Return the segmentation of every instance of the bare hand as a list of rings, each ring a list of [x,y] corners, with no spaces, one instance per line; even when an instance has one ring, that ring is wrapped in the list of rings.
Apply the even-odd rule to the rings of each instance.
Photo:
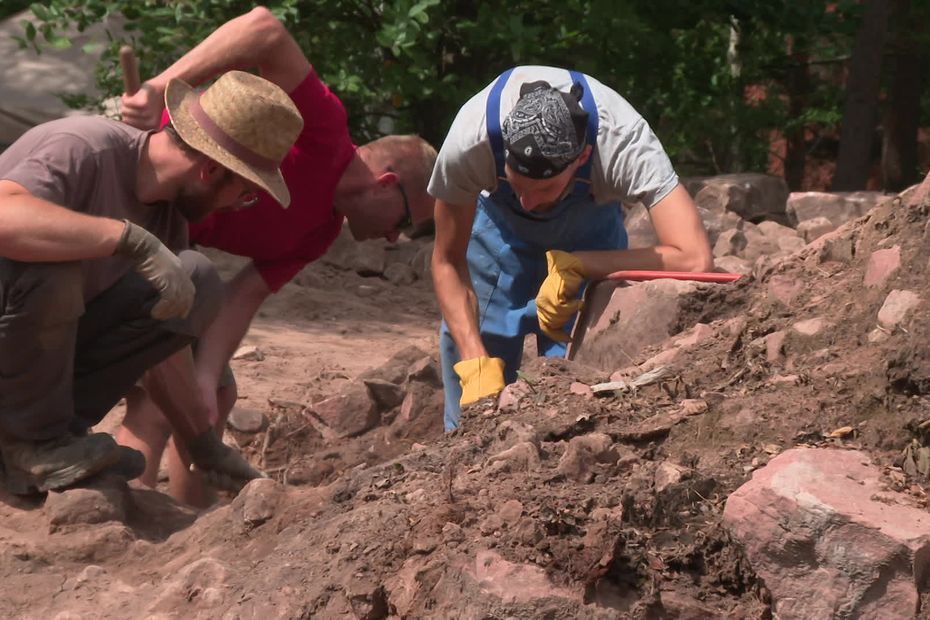
[[[164,108],[164,94],[147,81],[134,95],[123,94],[120,101],[120,112],[123,122],[143,130],[158,129]]]

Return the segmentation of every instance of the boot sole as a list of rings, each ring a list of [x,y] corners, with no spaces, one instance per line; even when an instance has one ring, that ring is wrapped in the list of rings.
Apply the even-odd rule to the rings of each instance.
[[[5,470],[5,485],[8,491],[15,495],[30,495],[63,488],[90,477],[112,466],[120,461],[120,450],[113,450],[106,458],[87,465],[72,465],[43,476],[39,476],[18,470]]]

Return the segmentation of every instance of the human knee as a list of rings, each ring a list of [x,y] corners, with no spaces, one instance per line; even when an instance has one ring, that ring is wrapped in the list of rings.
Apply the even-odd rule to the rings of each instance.
[[[166,322],[166,326],[173,331],[192,337],[199,337],[216,316],[220,309],[222,301],[224,285],[215,267],[209,259],[198,252],[188,250],[180,253],[179,257],[195,288],[196,292],[194,302],[190,312],[185,319],[176,319]]]

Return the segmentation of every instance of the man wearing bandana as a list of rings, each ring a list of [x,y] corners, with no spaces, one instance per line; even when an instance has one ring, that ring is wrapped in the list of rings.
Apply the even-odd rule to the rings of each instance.
[[[428,188],[435,199],[436,240],[432,264],[434,283],[443,317],[440,340],[445,398],[445,428],[450,431],[459,425],[460,407],[494,394],[516,379],[526,334],[535,334],[540,355],[563,356],[584,283],[620,270],[708,271],[713,267],[711,250],[697,209],[650,126],[619,94],[588,75],[553,67],[521,66],[507,71],[462,106],[442,147]],[[642,202],[648,210],[659,242],[655,247],[628,250],[621,203]]]

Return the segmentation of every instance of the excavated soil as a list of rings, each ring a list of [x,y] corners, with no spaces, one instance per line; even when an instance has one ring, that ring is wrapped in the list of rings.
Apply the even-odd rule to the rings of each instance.
[[[320,262],[310,267],[265,308],[244,343],[260,348],[264,359],[234,361],[244,407],[263,412],[269,424],[256,434],[231,431],[226,436],[273,476],[201,514],[177,505],[158,492],[105,479],[90,483],[97,499],[68,514],[60,505],[74,491],[29,501],[0,493],[0,615],[39,618],[125,617],[190,618],[430,617],[441,618],[771,618],[768,593],[720,522],[725,498],[775,455],[795,445],[829,445],[864,450],[885,470],[888,485],[926,503],[924,480],[903,473],[901,452],[921,436],[930,392],[930,306],[923,302],[893,328],[879,327],[876,316],[892,289],[924,293],[930,256],[928,181],[778,263],[761,260],[752,275],[733,285],[701,285],[685,299],[672,339],[635,357],[638,364],[662,352],[664,364],[598,369],[559,359],[530,359],[500,402],[481,401],[464,412],[462,429],[442,435],[436,347],[437,311],[427,282],[397,285]],[[317,405],[349,388],[358,379],[379,387],[378,424],[358,436],[341,436],[325,423]],[[866,287],[862,280],[872,251],[899,247],[902,267],[880,286]],[[591,387],[612,380],[641,378],[641,386],[593,393]],[[674,344],[698,322],[709,327],[692,347]],[[122,509],[106,511],[107,500]]]

